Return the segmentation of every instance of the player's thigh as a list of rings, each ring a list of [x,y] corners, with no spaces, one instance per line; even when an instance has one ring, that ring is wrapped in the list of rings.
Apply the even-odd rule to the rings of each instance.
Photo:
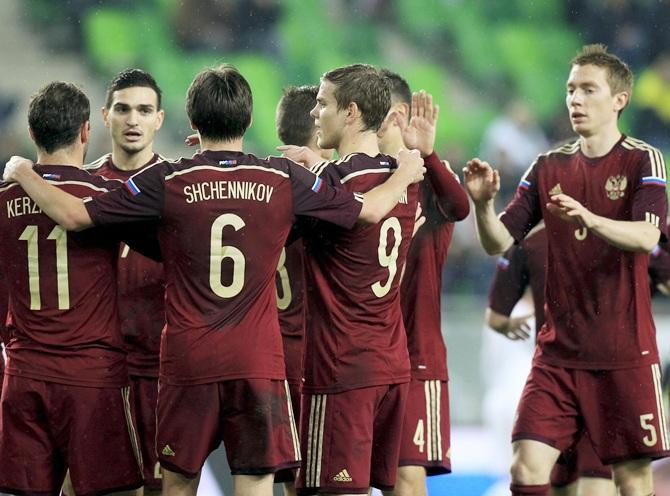
[[[390,490],[395,486],[401,443],[404,413],[406,411],[407,397],[409,389],[409,383],[389,385],[388,389],[379,402],[374,413],[373,428],[373,443],[370,480],[371,485],[383,490]]]
[[[426,485],[426,469],[422,466],[411,466],[399,466],[395,486],[392,491],[384,491],[384,496],[426,496],[427,492]]]
[[[580,477],[577,483],[577,496],[617,496],[617,491],[614,482],[611,478],[609,479],[597,477]]]
[[[298,467],[300,454],[297,426],[294,422],[288,385],[285,380],[258,379],[244,379],[220,383],[220,394],[223,403],[222,430],[228,461],[233,475],[259,475]]]
[[[631,496],[653,494],[653,479],[650,459],[634,459],[614,464],[613,468],[614,482],[621,496]]]
[[[450,417],[448,387],[448,382],[436,380],[411,380],[406,403],[399,460],[399,466],[423,466],[428,475],[435,475],[451,472],[450,451]]]
[[[516,419],[512,433],[512,441],[531,440],[543,443],[560,451],[564,451],[574,445],[583,430],[581,415],[577,401],[577,387],[573,371],[544,364],[534,364],[530,372],[518,405]]]
[[[218,383],[180,386],[160,383],[157,406],[157,426],[156,447],[162,470],[168,469],[189,479],[193,479],[199,474],[206,459],[221,443],[222,437],[220,424],[221,408]]]
[[[517,484],[536,485],[541,485],[549,483],[551,471],[560,454],[559,450],[543,442],[529,439],[522,439],[513,442],[512,446],[513,452],[511,470],[512,481]]]
[[[61,486],[66,470],[66,465],[53,438],[49,425],[47,383],[40,381],[5,374],[2,397],[0,401],[0,464],[0,488],[20,492],[44,492],[57,491]],[[40,466],[40,470],[33,469]]]
[[[158,380],[154,378],[142,377],[131,377],[131,404],[134,409],[143,462],[143,472],[145,484],[144,489],[146,495],[151,491],[160,491],[161,485],[161,479],[160,466],[156,449],[156,409],[158,393]]]
[[[388,391],[389,386],[377,386],[330,394],[303,394],[302,400],[300,429],[302,462],[296,486],[301,494],[314,494],[318,491],[322,492],[366,494],[370,485],[370,476],[373,442],[373,434],[375,414],[382,399]]]
[[[666,411],[661,388],[660,366],[657,364],[620,370],[594,371],[583,370],[579,372],[580,393],[579,400],[586,428],[593,443],[594,449],[604,463],[616,463],[637,458],[657,458],[670,455],[670,441],[668,437],[666,418]]]
[[[67,432],[67,445],[65,451],[73,488],[76,494],[88,494],[131,490],[143,486],[142,459],[135,424],[130,403],[130,388],[98,388],[62,385],[54,385],[52,393],[54,412],[69,412],[69,423],[63,432]]]

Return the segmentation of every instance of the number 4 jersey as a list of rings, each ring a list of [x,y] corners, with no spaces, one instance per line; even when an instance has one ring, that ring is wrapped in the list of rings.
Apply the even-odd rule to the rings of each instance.
[[[126,358],[119,326],[116,301],[116,259],[119,245],[95,229],[80,233],[68,233],[43,213],[18,184],[0,183],[0,224],[2,231],[0,242],[0,258],[10,294],[8,328],[12,336],[7,348],[8,360],[6,373],[45,381],[83,386],[121,387],[127,384]],[[78,197],[95,196],[121,185],[120,181],[109,181],[72,166],[48,166],[36,165],[35,170],[52,184]]]
[[[238,152],[206,151],[188,159],[160,163],[143,170],[128,180],[123,188],[93,199],[85,204],[95,224],[106,225],[160,217],[159,239],[163,255],[166,284],[166,330],[161,341],[161,359],[160,380],[173,385],[191,385],[245,378],[285,379],[285,369],[278,321],[275,288],[275,275],[280,255],[296,214],[313,216],[349,228],[355,223],[363,204],[352,193],[330,187],[312,173],[287,159],[277,158],[264,159]]]
[[[358,224],[352,230],[339,229],[322,223],[306,235],[305,279],[307,291],[307,322],[305,336],[304,393],[334,393],[370,386],[408,382],[410,378],[410,367],[405,330],[402,319],[399,295],[399,285],[413,231],[419,186],[413,184],[396,206],[380,223],[372,225]],[[351,191],[367,191],[384,182],[396,167],[396,160],[386,155],[369,156],[359,153],[343,157],[338,162],[317,164],[312,169],[328,182]]]

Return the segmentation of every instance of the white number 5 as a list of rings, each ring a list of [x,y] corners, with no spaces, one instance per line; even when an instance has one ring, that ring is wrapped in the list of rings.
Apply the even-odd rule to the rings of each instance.
[[[651,423],[654,419],[654,415],[650,413],[651,414],[646,414],[640,415],[640,424],[643,429],[649,432],[648,436],[643,437],[642,441],[646,446],[651,447],[657,444],[657,435],[655,426]]]

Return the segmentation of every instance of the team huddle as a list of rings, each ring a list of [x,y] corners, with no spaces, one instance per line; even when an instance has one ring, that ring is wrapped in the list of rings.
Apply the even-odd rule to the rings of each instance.
[[[543,221],[546,228],[546,320],[537,333],[537,351],[513,429],[512,495],[548,495],[553,465],[569,473],[552,479],[553,491],[596,491],[588,479],[611,480],[623,495],[653,495],[650,460],[670,454],[648,280],[649,253],[667,239],[666,169],[659,150],[619,132],[617,119],[631,95],[632,75],[626,64],[599,45],[586,46],[572,62],[566,99],[577,141],[540,156],[523,177],[514,199],[499,218],[492,205],[500,184],[498,173],[486,162],[473,158],[464,169],[464,185],[434,150],[439,109],[424,91],[413,93],[401,75],[360,63],[325,72],[318,86],[287,87],[278,105],[276,123],[283,156],[262,158],[243,152],[243,138],[251,122],[253,100],[250,85],[232,65],[200,71],[188,88],[186,110],[200,148],[192,157],[168,160],[153,151],[154,138],[164,121],[160,88],[151,75],[139,69],[124,70],[111,81],[101,116],[111,135],[112,152],[84,166],[90,130],[90,103],[73,83],[51,82],[31,97],[28,119],[38,161],[12,157],[0,185],[0,217],[4,233],[0,245],[0,305],[8,305],[2,336],[7,356],[0,405],[0,491],[18,494],[140,494],[195,495],[204,461],[223,441],[237,496],[272,495],[273,483],[283,483],[286,494],[367,494],[372,486],[394,496],[426,495],[426,476],[451,472],[448,378],[440,309],[442,272],[455,223],[469,216],[471,198],[481,243],[489,254],[504,252]],[[569,462],[582,445],[603,470],[594,475]],[[491,305],[497,318],[505,319],[506,305]],[[511,339],[520,335],[505,321]]]

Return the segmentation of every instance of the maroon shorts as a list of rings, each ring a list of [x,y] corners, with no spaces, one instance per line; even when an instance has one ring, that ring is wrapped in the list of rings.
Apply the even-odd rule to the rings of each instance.
[[[59,494],[68,467],[73,486],[77,496],[83,496],[137,488],[142,486],[141,456],[131,413],[128,388],[99,388],[65,385],[7,375],[0,408],[0,491],[33,494]]]
[[[302,415],[300,425],[302,462],[296,484],[299,494],[316,494],[320,492],[358,494],[367,494],[370,485],[383,490],[391,490],[395,484],[399,455],[403,416],[409,383],[362,388],[333,394],[303,394]]]
[[[162,486],[162,477],[156,449],[156,409],[158,393],[158,378],[131,376],[131,400],[135,413],[137,424],[137,428],[143,460],[144,476],[144,485],[146,489],[160,490]]]
[[[293,412],[293,418],[297,426],[298,424],[300,417],[300,401],[301,403],[300,385],[289,382],[287,384],[288,392],[288,396],[290,399],[290,406]],[[290,469],[284,469],[275,473],[274,481],[277,483],[294,482],[296,477],[296,471],[295,467]]]
[[[562,453],[551,474],[551,485],[554,487],[564,487],[576,481],[581,477],[612,479],[612,467],[608,465],[604,465],[594,450],[590,439],[587,433],[584,433],[577,443],[574,448]]]
[[[256,475],[274,473],[281,469],[298,467],[299,463],[299,444],[287,393],[286,381],[265,379],[241,379],[208,384],[183,386],[160,384],[158,396],[158,421],[156,445],[161,466],[190,478],[196,477],[208,456],[223,441],[226,449],[227,457],[233,475]]]
[[[572,447],[584,431],[588,432],[595,452],[604,464],[612,464],[636,458],[647,457],[654,459],[670,455],[670,445],[666,428],[666,416],[661,390],[660,368],[658,364],[619,370],[588,370],[570,369],[535,363],[532,368],[520,400],[512,436],[513,441],[524,439],[538,440],[563,451]]]
[[[399,466],[422,466],[426,468],[427,475],[437,475],[451,472],[450,451],[450,417],[448,387],[448,382],[436,380],[417,380],[413,379],[410,384],[404,419]]]

